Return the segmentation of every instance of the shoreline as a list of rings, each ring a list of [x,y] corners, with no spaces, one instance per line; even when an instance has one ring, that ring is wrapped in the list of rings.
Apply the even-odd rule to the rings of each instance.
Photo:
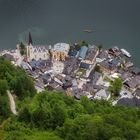
[[[12,63],[19,66],[26,71],[28,75],[34,79],[35,83],[35,87],[39,93],[40,92],[44,91],[46,87],[51,90],[61,91],[65,93],[69,96],[73,96],[77,99],[79,99],[83,96],[87,96],[90,100],[99,99],[112,100],[111,93],[107,93],[110,86],[110,80],[114,80],[117,78],[121,78],[123,83],[123,87],[120,93],[120,100],[124,97],[124,92],[128,93],[125,96],[126,97],[133,99],[136,93],[135,93],[140,87],[140,69],[134,65],[134,63],[130,61],[131,54],[124,49],[121,50],[119,47],[115,46],[109,49],[105,49],[100,46],[86,44],[86,42],[83,42],[84,44],[80,46],[76,43],[72,45],[65,43],[58,43],[53,46],[48,46],[32,45],[32,44],[25,46],[26,52],[23,56],[20,53],[20,48],[18,44],[17,49],[13,49],[3,50],[3,56],[7,57],[7,58],[12,60]],[[94,70],[96,66],[100,67],[99,71]],[[136,82],[136,86],[129,87],[129,86]],[[109,80],[106,81],[106,76]],[[96,91],[95,89],[99,89]],[[114,105],[114,99],[113,102]]]

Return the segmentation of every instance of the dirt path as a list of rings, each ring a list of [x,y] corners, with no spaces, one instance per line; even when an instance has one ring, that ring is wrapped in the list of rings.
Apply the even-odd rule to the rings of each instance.
[[[12,95],[8,89],[7,93],[10,101],[10,108],[13,114],[16,115],[17,115],[16,107],[14,99]]]

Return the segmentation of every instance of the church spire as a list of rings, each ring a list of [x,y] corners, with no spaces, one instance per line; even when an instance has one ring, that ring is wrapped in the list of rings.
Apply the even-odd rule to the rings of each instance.
[[[32,37],[30,31],[29,34],[29,43],[28,41],[29,45],[33,45]]]

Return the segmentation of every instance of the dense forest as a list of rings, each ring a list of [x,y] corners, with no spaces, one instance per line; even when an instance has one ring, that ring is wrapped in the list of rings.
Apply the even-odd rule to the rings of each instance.
[[[62,139],[69,140],[140,140],[140,108],[135,108],[119,106],[112,106],[109,102],[105,101],[96,101],[98,100],[90,101],[86,97],[82,97],[80,101],[78,101],[72,97],[67,96],[63,93],[58,92],[54,91],[53,92],[45,91],[41,93],[37,94],[34,88],[34,84],[33,80],[29,77],[27,75],[23,70],[18,67],[13,66],[11,63],[1,57],[0,62],[0,140],[64,140]],[[8,97],[5,91],[10,90],[15,96],[16,104],[18,111],[18,115],[13,115],[10,110]]]

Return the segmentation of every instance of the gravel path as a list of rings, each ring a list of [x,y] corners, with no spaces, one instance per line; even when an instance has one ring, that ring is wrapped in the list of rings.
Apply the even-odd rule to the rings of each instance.
[[[12,95],[8,89],[7,93],[10,101],[10,108],[13,114],[16,115],[17,115],[16,107],[14,99]]]

